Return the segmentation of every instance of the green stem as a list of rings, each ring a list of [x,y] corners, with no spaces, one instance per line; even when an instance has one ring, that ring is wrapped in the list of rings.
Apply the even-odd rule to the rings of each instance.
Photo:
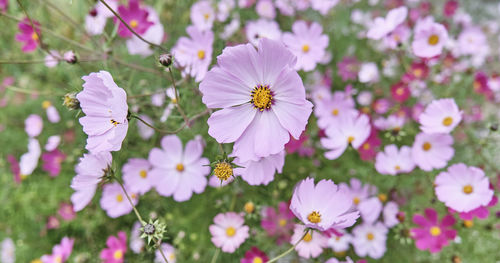
[[[291,248],[274,258],[266,262],[269,263],[275,262],[279,259],[285,256],[294,250],[297,245],[304,239],[309,232],[311,230],[307,229],[306,229],[304,234],[301,238],[301,239],[296,242]]]
[[[123,184],[120,179],[118,179],[115,175],[115,180],[118,182],[122,189],[127,199],[131,205],[133,209],[133,210],[141,224],[142,225],[144,226],[145,225],[145,221],[142,218],[140,214],[136,208],[136,207],[132,201],[125,188]]]
[[[213,263],[215,263],[217,260],[218,256],[220,252],[220,248],[216,249],[216,250],[210,262]]]
[[[161,241],[158,241],[158,250],[159,250],[162,257],[166,263],[169,263],[166,256],[165,255],[161,247]]]

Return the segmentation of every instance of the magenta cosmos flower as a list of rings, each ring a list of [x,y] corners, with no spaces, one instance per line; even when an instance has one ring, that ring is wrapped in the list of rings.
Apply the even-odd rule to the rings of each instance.
[[[243,180],[247,182],[250,185],[266,185],[273,181],[275,173],[281,173],[284,165],[285,159],[285,152],[284,150],[279,153],[271,155],[267,157],[261,158],[256,161],[250,160],[244,163],[240,162],[238,158],[235,159],[234,163],[242,167],[240,168],[235,168],[234,173],[241,176]]]
[[[455,220],[452,215],[448,214],[439,222],[437,211],[431,208],[427,208],[425,211],[425,216],[416,213],[413,218],[414,223],[420,226],[419,228],[411,228],[410,233],[411,237],[416,240],[416,247],[421,250],[428,250],[432,253],[439,252],[444,246],[448,245],[448,240],[452,240],[456,237],[457,231],[451,228],[455,224]]]
[[[57,149],[56,149],[49,152],[43,153],[41,157],[41,158],[43,162],[42,169],[47,172],[48,172],[51,177],[55,177],[58,176],[61,170],[61,163],[66,159],[66,155]]]
[[[61,263],[66,262],[66,261],[69,257],[71,254],[73,248],[74,240],[74,239],[66,237],[64,237],[61,241],[61,243],[53,247],[51,255],[45,255],[41,257],[41,261],[44,263]]]
[[[315,258],[319,256],[328,245],[328,238],[320,232],[311,230],[304,236],[306,229],[304,225],[295,224],[294,232],[290,241],[291,244],[295,244],[303,237],[302,241],[295,247],[295,249],[300,257],[307,258]]]
[[[124,256],[127,250],[127,237],[125,232],[121,231],[117,234],[118,238],[114,236],[109,236],[106,242],[107,248],[103,249],[100,254],[100,258],[103,263],[124,263]]]
[[[101,71],[97,73],[92,73],[81,78],[86,82],[83,85],[83,90],[75,96],[79,100],[82,111],[87,115],[78,120],[83,127],[83,131],[88,135],[86,149],[93,153],[108,151],[120,151],[122,143],[127,133],[128,125],[127,114],[128,116],[128,106],[126,101],[127,97],[126,92],[115,84],[112,77],[108,71]]]
[[[289,204],[285,202],[281,202],[278,204],[278,208],[277,212],[273,207],[268,207],[263,210],[263,214],[261,222],[261,226],[266,232],[269,236],[276,237],[276,243],[279,245],[284,242],[289,242],[291,230],[293,229],[294,225],[293,219],[295,218],[293,214],[289,208]]]
[[[328,46],[329,37],[323,33],[323,29],[321,25],[315,22],[309,25],[304,21],[300,20],[295,22],[292,27],[293,34],[288,32],[284,33],[282,39],[284,43],[297,58],[297,62],[294,69],[299,70],[310,71],[314,69],[319,62],[325,57],[325,51]]]
[[[175,62],[178,67],[182,68],[182,73],[194,77],[196,82],[203,80],[208,70],[208,68],[212,59],[212,48],[214,37],[213,31],[200,31],[196,26],[188,26],[186,30],[189,36],[190,37],[181,37],[173,48],[172,53],[175,58]]]
[[[438,199],[448,207],[460,212],[468,212],[481,206],[486,206],[490,201],[494,193],[492,189],[489,188],[489,180],[481,169],[471,166],[469,167],[462,163],[451,165],[448,170],[440,173],[435,180],[435,191]]]
[[[158,193],[163,196],[173,196],[174,200],[178,202],[186,201],[190,199],[193,193],[199,194],[203,192],[207,184],[207,180],[206,176],[210,173],[209,160],[200,156],[203,154],[203,144],[198,140],[192,140],[187,143],[184,150],[181,140],[176,135],[164,136],[161,142],[161,148],[153,148],[149,154],[149,161],[153,167],[150,173],[152,182],[155,182],[155,187]]]
[[[356,221],[359,216],[359,212],[351,210],[352,205],[352,201],[346,189],[341,189],[330,180],[320,180],[316,186],[313,178],[307,178],[298,183],[293,194],[290,206],[291,211],[304,223],[306,227],[314,228],[323,231],[333,228],[340,229],[352,226]]]
[[[213,244],[217,247],[221,248],[222,251],[228,253],[233,253],[249,236],[249,227],[244,224],[244,218],[240,215],[236,213],[232,212],[226,213],[221,213],[217,215],[214,219],[214,224],[209,227],[210,232],[212,236],[211,240]]]
[[[420,133],[415,136],[415,141],[412,147],[412,152],[411,156],[416,165],[421,169],[425,171],[430,171],[433,169],[440,169],[445,167],[454,154],[453,143],[453,137],[448,134],[432,134]]]
[[[431,17],[418,21],[415,27],[414,39],[412,43],[412,49],[414,54],[419,57],[426,58],[430,58],[441,54],[444,47],[448,40],[448,34],[446,28],[441,24],[435,23]]]
[[[106,211],[107,215],[112,218],[116,218],[127,214],[131,212],[133,208],[129,202],[123,190],[120,185],[116,182],[104,185],[102,195],[100,201],[101,208]],[[130,189],[126,189],[127,193],[131,199],[133,204],[136,205],[138,202],[138,195]]]
[[[336,122],[336,125],[332,125],[326,129],[326,138],[321,138],[321,145],[328,150],[325,154],[326,158],[331,160],[336,159],[342,155],[350,144],[354,149],[358,149],[366,140],[370,134],[371,128],[368,116],[363,114],[356,116],[350,115],[345,115]]]
[[[132,191],[142,195],[149,191],[153,187],[154,183],[150,176],[151,165],[148,160],[139,158],[130,158],[124,166],[122,167],[123,179],[128,188]]]
[[[89,203],[94,195],[98,185],[101,181],[102,177],[106,174],[110,167],[113,158],[109,152],[102,152],[97,154],[84,154],[77,166],[75,167],[75,171],[77,174],[72,181],[71,186],[76,192],[72,194],[71,199],[75,211],[80,211]]]
[[[407,146],[403,146],[398,150],[397,145],[392,144],[385,147],[383,152],[379,152],[376,157],[375,167],[378,172],[382,174],[391,175],[396,175],[402,173],[409,173],[414,169],[415,165],[412,158],[411,153],[411,148]]]
[[[154,23],[148,20],[149,13],[146,9],[142,9],[139,5],[140,1],[130,0],[128,4],[128,7],[123,5],[118,6],[118,12],[122,19],[137,33],[141,35],[145,33]],[[119,37],[128,38],[133,36],[133,34],[121,21],[116,18],[114,18],[115,23],[119,23],[118,33]]]
[[[34,20],[32,20],[35,29],[31,26],[31,22],[28,18],[24,18],[18,25],[18,27],[20,31],[20,33],[16,35],[16,41],[24,43],[23,44],[22,51],[26,53],[34,51],[40,43],[39,44],[40,28],[40,23]]]
[[[297,140],[305,129],[307,121],[312,110],[312,104],[305,99],[305,91],[302,81],[294,68],[296,57],[279,42],[267,39],[260,39],[257,51],[251,44],[226,47],[218,58],[218,66],[211,69],[199,86],[203,96],[202,101],[210,108],[223,108],[211,115],[208,121],[209,128],[208,133],[220,143],[234,143],[233,152],[241,161],[254,160],[281,152],[292,135]]]
[[[341,61],[337,63],[338,73],[341,77],[344,82],[348,80],[356,80],[356,79],[358,75],[359,67],[360,67],[359,62],[356,58],[357,57],[347,57],[347,56],[342,58],[342,61]]]
[[[262,251],[257,248],[258,247],[253,246],[251,249],[245,252],[245,256],[240,261],[240,263],[264,263],[268,261],[269,260],[265,252]]]
[[[423,132],[428,133],[450,133],[459,123],[461,121],[463,112],[459,110],[453,98],[446,98],[432,101],[419,116],[420,127]]]

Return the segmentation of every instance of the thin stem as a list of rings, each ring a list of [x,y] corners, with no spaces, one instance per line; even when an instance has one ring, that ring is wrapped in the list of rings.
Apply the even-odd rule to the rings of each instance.
[[[296,242],[291,248],[274,258],[266,262],[269,263],[275,262],[279,259],[285,256],[289,253],[293,251],[298,244],[304,239],[309,232],[311,230],[307,229],[306,230],[304,234],[301,238],[301,239]]]
[[[13,91],[21,93],[30,94],[46,95],[51,94],[50,92],[46,92],[33,90],[29,90],[16,87],[12,86],[6,86],[5,88]],[[54,95],[53,93],[52,95]]]
[[[215,263],[217,260],[218,256],[220,252],[220,248],[217,248],[210,262],[213,263]]]
[[[115,62],[122,65],[138,70],[155,74],[156,75],[163,77],[163,74],[160,72],[153,69],[144,67],[126,62],[117,58],[110,56],[111,60]]]
[[[143,224],[144,226],[145,222],[142,218],[135,206],[128,194],[121,180],[116,177],[115,178],[115,179],[119,184],[124,192],[124,193],[132,207],[134,212],[141,223],[142,226]]]
[[[102,0],[99,1],[104,4],[114,15],[116,17],[128,28],[131,32],[141,40],[146,43],[150,45],[158,48],[165,52],[168,52],[168,50],[161,46],[153,43],[145,39],[131,28],[130,25],[123,20],[120,15],[107,4],[106,1]]]
[[[132,115],[129,117],[135,118],[142,122],[142,123],[160,133],[167,134],[176,134],[187,126],[189,125],[189,123],[208,113],[208,110],[206,110],[202,112],[195,115],[183,123],[183,125],[177,129],[172,131],[164,130],[157,128],[148,123],[136,115]]]
[[[159,239],[158,244],[158,250],[159,250],[161,255],[166,263],[169,263],[166,256],[165,255],[161,247],[161,242]]]
[[[176,86],[174,77],[172,72],[171,67],[168,67],[168,69],[171,81],[174,89],[176,101],[176,104],[179,104],[180,101],[178,95],[178,91]]]
[[[0,64],[35,64],[49,62],[64,62],[64,60],[55,58],[56,59],[50,60],[51,59],[43,60],[0,60]],[[101,58],[78,58],[78,61],[76,62],[90,62],[103,61],[103,59]]]

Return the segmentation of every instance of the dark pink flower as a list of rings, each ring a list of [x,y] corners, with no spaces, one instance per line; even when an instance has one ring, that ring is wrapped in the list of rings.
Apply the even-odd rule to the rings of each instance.
[[[262,251],[257,248],[258,247],[253,246],[250,250],[246,251],[245,256],[245,257],[241,259],[240,263],[264,263],[268,261],[269,260],[266,254]]]
[[[488,76],[483,72],[477,72],[473,83],[473,87],[474,91],[485,96],[488,100],[493,98],[493,93],[488,84]]]
[[[64,237],[61,241],[61,243],[54,246],[52,250],[52,254],[48,255],[43,255],[40,260],[44,263],[62,263],[66,262],[70,255],[71,255],[74,243],[74,239],[72,238]]]
[[[5,12],[7,11],[8,5],[8,0],[0,0],[0,11]]]
[[[358,60],[354,57],[344,57],[341,61],[337,63],[338,73],[341,77],[343,81],[351,80],[355,80],[357,77],[360,65],[359,64]]]
[[[22,51],[26,53],[31,52],[35,50],[39,44],[39,42],[40,28],[39,30],[40,23],[34,20],[33,21],[34,27],[35,25],[36,31],[31,25],[31,21],[27,18],[26,17],[23,21],[18,24],[18,27],[20,31],[20,33],[16,35],[16,41],[24,43],[23,44]]]
[[[290,154],[293,153],[297,152],[299,156],[312,156],[314,152],[314,148],[306,145],[307,140],[308,141],[309,137],[304,131],[299,138],[300,139],[296,140],[292,137],[289,142],[285,145],[286,152]]]
[[[416,247],[420,250],[428,250],[432,253],[439,252],[443,247],[448,245],[449,241],[454,239],[456,237],[457,231],[452,228],[455,223],[455,219],[452,215],[448,214],[439,222],[437,211],[432,208],[427,208],[425,211],[425,216],[418,214],[414,215],[413,220],[414,223],[420,226],[419,228],[412,228],[410,233],[412,238],[416,240]]]
[[[372,127],[371,132],[369,136],[363,144],[357,149],[360,155],[360,158],[365,161],[374,159],[377,153],[378,148],[381,144],[381,140],[379,139],[377,130],[376,129]]]
[[[410,90],[408,86],[402,82],[399,82],[391,86],[391,94],[393,99],[398,102],[401,103],[405,102],[410,96],[411,94]]]
[[[468,212],[463,212],[459,213],[459,215],[460,219],[465,220],[472,220],[476,217],[479,219],[484,219],[488,218],[489,214],[489,209],[487,208],[495,206],[498,202],[498,198],[495,196],[493,196],[490,202],[485,206],[481,206],[475,209]],[[452,213],[457,212],[449,207],[449,212]]]
[[[60,204],[60,208],[59,208],[58,213],[64,221],[69,221],[73,220],[76,216],[76,214],[73,208],[73,205],[69,203],[64,203],[64,202]]]
[[[51,177],[55,177],[58,176],[61,170],[61,164],[65,159],[66,157],[67,156],[57,149],[51,150],[53,151],[43,153],[41,158],[42,158],[43,163],[42,168],[44,171],[48,172]]]
[[[294,223],[293,221],[294,217],[293,213],[289,209],[289,205],[285,202],[280,202],[278,206],[278,211],[271,207],[267,207],[264,211],[264,215],[262,219],[261,224],[262,228],[266,231],[269,236],[277,237],[277,241],[276,241],[278,245],[284,242],[289,242],[291,235],[291,231],[294,227]]]
[[[455,0],[449,0],[445,3],[443,11],[443,15],[446,17],[452,17],[455,13],[459,6],[459,2]]]
[[[103,249],[100,254],[100,258],[103,263],[124,263],[124,256],[127,250],[127,238],[125,232],[120,231],[117,236],[119,237],[111,236],[106,240],[107,248]]]
[[[134,0],[130,0],[128,7],[121,4],[118,8],[118,13],[127,24],[137,33],[141,35],[145,33],[150,26],[154,24],[154,23],[147,20],[149,13],[146,9],[142,9],[139,5],[139,1]],[[115,23],[120,23],[118,30],[118,36],[125,38],[133,37],[133,33],[121,22],[116,18],[114,18]]]
[[[59,228],[60,224],[59,219],[57,217],[53,216],[49,216],[47,220],[46,228],[49,229],[55,229]]]
[[[7,158],[7,159],[10,164],[11,170],[13,174],[14,178],[14,181],[19,184],[20,182],[21,184],[20,168],[19,163],[16,158],[12,155],[8,155]]]

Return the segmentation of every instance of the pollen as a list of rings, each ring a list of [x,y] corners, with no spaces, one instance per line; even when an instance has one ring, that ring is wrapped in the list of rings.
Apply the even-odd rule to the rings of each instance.
[[[413,75],[418,78],[420,78],[423,74],[423,70],[419,68],[413,70]]]
[[[360,203],[360,198],[358,197],[354,197],[353,199],[353,203],[356,205]]]
[[[118,202],[122,202],[123,200],[123,195],[119,194],[117,195],[116,196],[116,201]]]
[[[136,20],[131,20],[130,22],[130,26],[134,29],[138,27],[138,21]]]
[[[352,143],[354,141],[355,137],[351,136],[349,136],[347,140],[349,142],[347,143]]]
[[[113,119],[110,120],[111,124],[112,124],[116,127],[118,124],[122,124],[120,122],[116,121]]]
[[[319,212],[315,211],[314,211],[308,215],[307,219],[312,223],[317,224],[315,223],[320,223],[321,221],[321,216]]]
[[[120,250],[116,250],[113,255],[113,258],[117,260],[122,259],[123,257],[123,252]]]
[[[210,14],[209,13],[205,13],[203,16],[205,20],[208,20],[210,18]]]
[[[227,228],[226,229],[226,235],[229,237],[231,237],[235,235],[236,233],[236,229],[233,227],[229,227]]]
[[[32,39],[36,41],[40,40],[39,39],[39,37],[37,33],[35,32],[33,32],[31,36]]]
[[[251,101],[255,108],[261,110],[259,111],[264,111],[264,109],[270,109],[273,99],[271,90],[270,90],[268,85],[257,85],[251,93]]]
[[[404,89],[402,88],[397,88],[395,93],[397,93],[395,94],[399,96],[403,95],[404,91]]]
[[[278,225],[282,227],[286,226],[287,222],[288,221],[284,219],[280,219],[278,223],[280,224]]]
[[[473,84],[473,89],[476,91],[480,91],[481,87],[481,83],[478,81],[474,81]]]
[[[48,108],[52,105],[50,101],[45,100],[45,101],[42,102],[42,107],[43,109],[47,109]]]
[[[374,234],[370,232],[366,235],[367,240],[371,241],[372,240],[375,238]]]
[[[253,263],[263,263],[263,261],[261,257],[255,257],[252,262]]]
[[[445,117],[442,122],[442,123],[444,126],[448,126],[452,125],[453,121],[453,118],[448,116],[449,117]]]
[[[312,236],[309,232],[304,236],[303,241],[306,242],[310,242],[312,240]]]
[[[364,143],[363,146],[364,151],[365,150],[369,150],[371,148],[369,143]]]
[[[473,186],[469,185],[467,185],[463,187],[463,192],[466,194],[471,194],[473,191]]]
[[[398,165],[397,165],[393,168],[397,171],[401,170],[401,167]]]
[[[432,236],[439,236],[441,233],[441,229],[439,227],[435,226],[434,226],[432,227],[431,227],[429,231]]]
[[[332,111],[332,115],[337,116],[338,116],[339,112],[339,110],[337,109],[333,109]]]
[[[233,177],[233,169],[231,165],[229,163],[225,162],[219,162],[221,163],[217,163],[214,170],[214,175],[222,181],[228,180],[232,175]]]
[[[382,202],[386,202],[388,198],[386,194],[385,194],[382,193],[378,195],[378,199]]]
[[[303,53],[308,53],[310,49],[310,46],[308,44],[304,44],[302,47],[302,48]]]
[[[176,170],[180,172],[183,172],[185,168],[183,164],[181,163],[180,163],[176,165]]]
[[[429,142],[425,142],[422,146],[422,149],[425,151],[429,151],[432,147],[432,146]]]
[[[469,228],[473,227],[474,224],[472,220],[464,220],[463,225],[467,228]]]
[[[205,57],[205,51],[203,50],[199,50],[197,53],[197,57],[201,60],[203,60]]]
[[[141,178],[146,178],[147,176],[147,171],[145,170],[141,170],[139,173]]]
[[[439,42],[439,36],[434,34],[432,35],[428,38],[428,44],[433,46],[438,44]]]

